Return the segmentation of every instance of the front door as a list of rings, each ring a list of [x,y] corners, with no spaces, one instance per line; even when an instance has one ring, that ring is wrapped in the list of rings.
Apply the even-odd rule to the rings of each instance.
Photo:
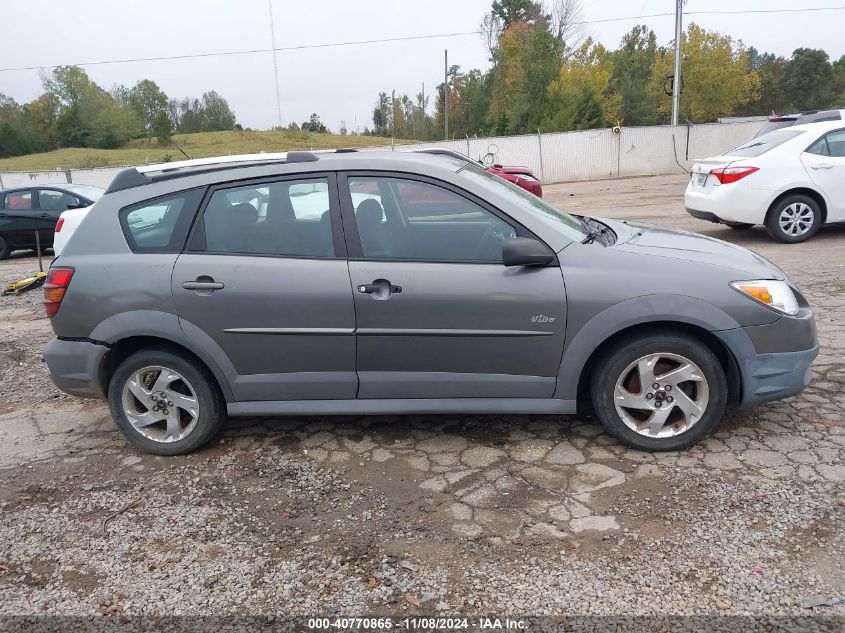
[[[355,322],[353,300],[345,256],[334,176],[319,174],[217,188],[211,193],[191,236],[188,249],[178,257],[172,276],[173,299],[186,335],[201,339],[198,330],[218,345],[234,367],[235,376],[231,384],[236,400],[355,399],[357,390],[354,333]]]
[[[502,241],[526,232],[510,219],[458,189],[414,176],[349,174],[340,178],[344,225],[350,255],[349,270],[355,295],[359,398],[541,398],[553,396],[561,358],[566,320],[566,303],[561,270],[557,265],[540,268],[506,268],[502,263]]]
[[[37,216],[36,199],[32,189],[21,189],[19,190],[9,191],[2,195],[2,208],[0,208],[0,233],[12,248],[16,247],[29,248],[36,244],[35,233],[40,228],[40,221]]]
[[[828,211],[827,222],[834,222],[845,221],[845,129],[830,132],[820,139],[802,155],[801,159],[814,183],[824,192],[830,203]]]

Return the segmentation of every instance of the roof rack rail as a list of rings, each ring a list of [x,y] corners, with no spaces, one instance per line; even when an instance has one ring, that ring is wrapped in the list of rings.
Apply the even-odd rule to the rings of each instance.
[[[320,160],[315,152],[302,151],[283,153],[258,153],[196,159],[132,167],[123,170],[117,174],[106,189],[106,194],[148,184],[153,182],[191,175],[241,167],[291,163],[312,162]]]

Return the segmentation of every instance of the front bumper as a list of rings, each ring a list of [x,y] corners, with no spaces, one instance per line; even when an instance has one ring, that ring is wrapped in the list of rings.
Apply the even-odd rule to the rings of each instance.
[[[103,359],[109,348],[104,345],[82,340],[66,340],[55,337],[48,342],[43,351],[42,358],[47,363],[52,380],[58,389],[64,392],[77,397],[86,398],[105,398],[99,379]]]
[[[748,332],[749,328],[739,328],[714,332],[731,351],[736,362],[741,381],[740,398],[740,406],[747,407],[762,403],[785,398],[798,394],[810,383],[812,376],[811,364],[820,351],[815,336],[815,329],[813,325],[811,346],[805,349],[787,351],[759,352]],[[774,324],[760,327],[771,327],[789,317],[785,317]],[[783,331],[783,324],[779,324],[778,330]],[[806,336],[807,328],[802,334]]]

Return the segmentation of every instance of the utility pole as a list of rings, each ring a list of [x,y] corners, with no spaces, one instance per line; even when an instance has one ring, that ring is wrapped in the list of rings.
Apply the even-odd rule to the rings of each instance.
[[[391,97],[391,129],[392,137],[395,137],[396,129],[396,123],[395,100],[395,89],[393,89]]]
[[[681,49],[682,25],[683,7],[685,0],[676,0],[675,40],[675,52],[672,101],[672,126],[678,125],[679,121],[679,112],[681,88],[682,83],[681,72]]]
[[[448,96],[449,92],[448,75],[448,50],[444,50],[444,55],[444,139],[449,141],[448,122]]]
[[[275,32],[273,13],[272,0],[268,0],[269,17],[271,33],[271,44],[272,48],[274,76],[276,96],[277,112],[278,127],[282,129],[282,119],[280,95],[280,91],[278,71]]]

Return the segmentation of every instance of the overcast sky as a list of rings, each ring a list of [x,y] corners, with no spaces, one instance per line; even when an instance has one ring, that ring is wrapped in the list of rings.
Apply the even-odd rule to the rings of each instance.
[[[48,66],[106,60],[271,48],[268,0],[145,0],[137,2],[106,0],[4,0],[0,13],[5,28],[0,67]],[[488,67],[487,54],[478,35],[277,52],[283,123],[303,121],[314,111],[335,131],[343,119],[350,130],[371,124],[372,107],[380,90],[416,94],[424,81],[427,95],[443,77],[443,50],[448,47],[450,64],[459,64],[463,70]],[[490,0],[272,0],[277,47],[474,31],[491,4]],[[130,85],[143,78],[153,79],[172,98],[195,96],[213,88],[226,97],[243,126],[266,129],[277,122],[272,54],[258,54],[85,66],[91,78],[107,89],[118,83]],[[787,56],[799,46],[824,48],[834,60],[845,54],[845,40],[842,36],[845,11],[821,12],[729,15],[687,15],[684,20],[739,38],[759,49]],[[582,0],[587,33],[613,49],[623,34],[639,21],[654,29],[661,45],[673,38],[674,16],[598,22],[602,20],[674,12],[674,0]],[[835,0],[688,0],[685,11],[719,11],[836,6]],[[42,93],[37,70],[0,72],[0,91],[24,103]]]

